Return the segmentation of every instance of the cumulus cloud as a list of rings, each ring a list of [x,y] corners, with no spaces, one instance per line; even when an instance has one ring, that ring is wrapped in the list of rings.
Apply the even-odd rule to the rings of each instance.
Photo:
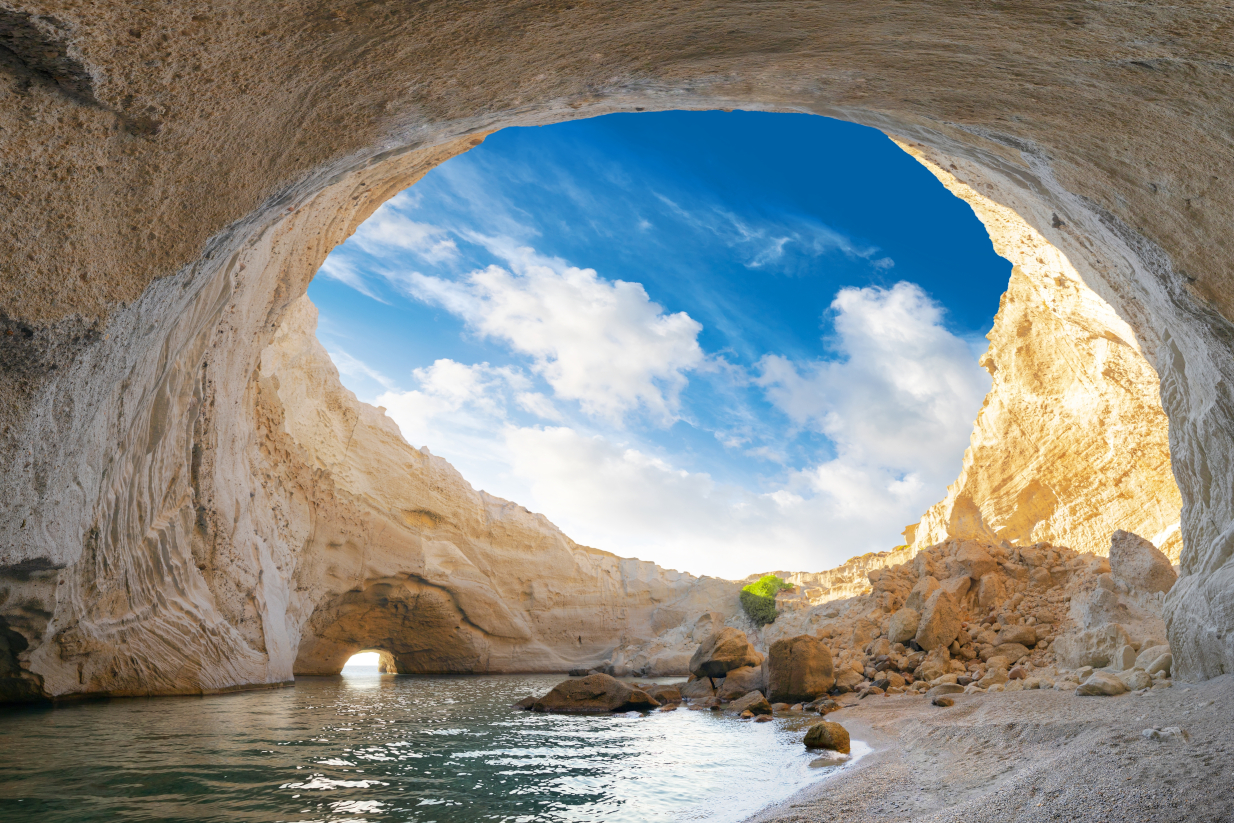
[[[363,250],[371,254],[378,254],[394,249],[412,252],[426,262],[436,264],[456,259],[459,255],[456,243],[446,229],[413,220],[399,210],[399,199],[395,198],[382,206],[355,232],[354,241]]]
[[[533,358],[533,370],[544,378],[559,398],[577,401],[586,413],[614,420],[640,406],[663,421],[673,419],[689,371],[704,365],[706,358],[696,339],[703,326],[683,312],[668,314],[649,298],[642,284],[602,279],[593,269],[581,269],[500,240],[482,237],[491,251],[503,258],[509,268],[494,265],[472,272],[458,281],[414,273],[408,280],[409,291],[419,299],[441,306],[464,320],[479,334],[504,341],[514,350]]]

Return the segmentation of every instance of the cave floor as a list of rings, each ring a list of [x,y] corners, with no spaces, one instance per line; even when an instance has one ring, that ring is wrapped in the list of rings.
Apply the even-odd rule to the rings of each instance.
[[[835,821],[962,821],[966,823],[1063,820],[1071,823],[1139,821],[1234,821],[1234,674],[1206,682],[1113,697],[1079,697],[1069,690],[956,695],[953,708],[937,708],[922,696],[869,697],[828,716],[848,728],[853,738],[870,743],[874,751],[838,774],[751,818],[750,823]],[[1144,736],[1145,729],[1179,727],[1186,734],[1155,741]]]

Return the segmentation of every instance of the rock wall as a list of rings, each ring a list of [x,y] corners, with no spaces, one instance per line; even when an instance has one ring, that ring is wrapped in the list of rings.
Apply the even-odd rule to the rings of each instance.
[[[981,362],[992,376],[992,386],[979,413],[960,474],[946,496],[905,533],[912,547],[923,548],[953,538],[1026,545],[1040,542],[1065,545],[1082,552],[1107,553],[1113,532],[1124,529],[1147,535],[1177,563],[1182,545],[1179,524],[1181,497],[1171,469],[1167,419],[1161,407],[1157,373],[1145,357],[1132,328],[1085,281],[1095,281],[1095,271],[1082,276],[1069,259],[1013,211],[963,183],[912,146],[901,143],[953,193],[970,204],[987,229],[997,253],[1014,263],[1012,273],[988,338],[991,343]]]
[[[296,633],[319,607],[295,575],[318,521],[344,522],[360,508],[329,514],[331,473],[271,458],[273,399],[259,374],[262,354],[328,251],[384,200],[488,131],[616,111],[745,107],[836,116],[881,128],[973,190],[1011,211],[1049,243],[1132,332],[1114,330],[1105,352],[1122,369],[1136,346],[1157,373],[1182,508],[1180,576],[1164,606],[1178,669],[1193,678],[1234,669],[1234,278],[1234,192],[1228,124],[1234,115],[1234,47],[1220,16],[1207,7],[1092,3],[1047,10],[1032,4],[771,2],[759,5],[715,0],[542,3],[438,0],[410,5],[215,0],[145,5],[9,0],[0,7],[0,205],[7,227],[0,235],[0,594],[0,679],[4,697],[95,692],[156,693],[276,682],[288,678],[301,648]],[[1058,529],[1078,511],[1059,506],[1014,528]],[[995,500],[1016,499],[972,476],[961,485]],[[1075,352],[1097,356],[1099,335],[1075,339]],[[1026,271],[1025,293],[1041,295],[1043,281]],[[982,516],[987,529],[1011,528],[1011,520]],[[1059,323],[1072,311],[1051,298]]]

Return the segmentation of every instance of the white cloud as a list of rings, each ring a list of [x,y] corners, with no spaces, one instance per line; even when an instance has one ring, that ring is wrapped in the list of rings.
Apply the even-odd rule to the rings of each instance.
[[[641,406],[658,418],[669,421],[676,413],[679,395],[687,382],[686,372],[704,365],[705,355],[695,339],[703,327],[683,312],[666,315],[661,306],[651,301],[641,284],[601,279],[594,270],[577,268],[501,239],[475,238],[508,263],[510,269],[494,266],[472,272],[459,282],[414,273],[407,282],[411,293],[419,299],[440,305],[461,318],[482,335],[503,340],[515,350],[534,358],[534,370],[545,378],[559,398],[578,401],[585,412],[613,420]]]
[[[379,302],[386,302],[373,291],[368,285],[361,274],[337,255],[329,255],[319,270],[319,274],[342,283]]]
[[[327,350],[332,361],[340,373],[345,376],[360,377],[366,377],[376,382],[386,389],[391,389],[395,386],[392,380],[380,372],[372,368],[362,361],[340,348],[335,347]]]
[[[382,205],[356,232],[353,240],[361,249],[371,254],[378,254],[393,249],[409,251],[430,263],[436,264],[453,260],[459,256],[457,245],[446,229],[432,225],[415,221],[398,211],[399,202],[397,198]]]

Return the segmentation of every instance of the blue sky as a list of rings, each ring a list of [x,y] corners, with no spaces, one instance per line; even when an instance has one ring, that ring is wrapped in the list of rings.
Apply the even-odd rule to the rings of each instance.
[[[821,117],[741,112],[668,112],[600,117],[546,127],[500,131],[388,202],[327,260],[308,292],[321,311],[318,334],[348,386],[364,401],[384,406],[410,442],[449,459],[474,486],[542,512],[581,543],[691,571],[734,577],[771,569],[821,570],[865,551],[889,549],[956,476],[972,424],[990,380],[976,363],[1010,271],[969,208],[878,131]]]

